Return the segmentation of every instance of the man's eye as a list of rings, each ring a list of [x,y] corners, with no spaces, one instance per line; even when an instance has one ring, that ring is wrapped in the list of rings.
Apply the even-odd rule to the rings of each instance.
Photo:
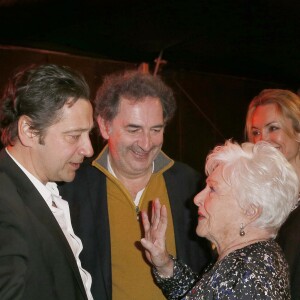
[[[160,133],[162,130],[162,128],[153,128],[152,131],[156,133]]]
[[[80,137],[80,135],[69,135],[68,134],[67,139],[71,142],[77,141]]]
[[[128,129],[129,134],[130,133],[134,133],[138,132],[138,129],[136,128],[132,129]]]

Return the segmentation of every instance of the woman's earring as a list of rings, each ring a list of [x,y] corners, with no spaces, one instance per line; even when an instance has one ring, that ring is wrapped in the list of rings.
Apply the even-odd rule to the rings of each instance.
[[[240,233],[239,231],[240,236],[245,236],[244,225],[242,222],[240,225]]]

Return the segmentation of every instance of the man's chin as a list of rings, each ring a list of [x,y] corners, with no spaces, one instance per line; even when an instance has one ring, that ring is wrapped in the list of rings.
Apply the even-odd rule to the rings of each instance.
[[[61,177],[59,181],[64,182],[72,182],[75,178],[76,174],[75,172],[71,172]]]

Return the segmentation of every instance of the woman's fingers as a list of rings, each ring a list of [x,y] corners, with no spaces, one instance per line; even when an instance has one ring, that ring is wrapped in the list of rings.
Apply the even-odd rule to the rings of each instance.
[[[142,221],[143,227],[146,234],[147,230],[148,232],[150,228],[150,224],[148,216],[146,212],[145,211],[141,211]]]
[[[145,248],[146,252],[147,259],[156,267],[165,265],[169,258],[166,248],[165,239],[166,241],[167,217],[167,210],[165,205],[161,205],[159,199],[155,199],[152,204],[152,210],[151,223],[149,222],[149,218],[146,212],[144,211],[141,212],[142,220],[143,227],[145,232],[145,237],[141,239],[141,245]]]
[[[144,228],[145,236],[144,238],[152,242],[153,243],[158,243],[158,245],[165,241],[165,235],[167,227],[167,211],[165,205],[161,206],[161,205],[158,199],[155,199],[152,204],[152,210],[151,223],[149,222],[149,218],[146,212],[144,211],[141,212],[143,228]]]
[[[161,234],[165,235],[165,234],[167,227],[167,210],[164,204],[161,208],[160,215],[160,220],[159,224],[158,229]]]
[[[160,202],[158,198],[156,198],[152,203],[152,212],[151,225],[153,229],[157,229],[158,226],[160,221],[160,214],[161,206]]]

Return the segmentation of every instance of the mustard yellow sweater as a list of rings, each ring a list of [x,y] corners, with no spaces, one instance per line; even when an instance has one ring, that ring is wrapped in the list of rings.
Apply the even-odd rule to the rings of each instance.
[[[143,235],[141,222],[137,217],[137,209],[129,193],[121,182],[113,176],[104,168],[99,165],[97,167],[107,175],[107,189],[111,242],[112,288],[113,300],[154,300],[165,299],[161,291],[154,282],[151,271],[151,267],[146,261],[143,250],[140,244],[140,240]],[[176,256],[176,252],[172,217],[165,182],[162,174],[167,169],[172,166],[173,162],[172,159],[166,166],[157,172],[152,174],[149,182],[144,191],[139,204],[138,211],[142,210],[151,211],[151,201],[155,198],[159,198],[162,204],[166,204],[168,215],[167,244],[167,248],[170,254]]]

